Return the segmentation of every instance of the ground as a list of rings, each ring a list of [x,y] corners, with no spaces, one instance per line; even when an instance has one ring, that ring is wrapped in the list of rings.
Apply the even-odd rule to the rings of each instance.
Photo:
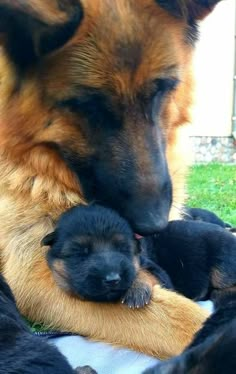
[[[193,166],[190,172],[188,180],[188,206],[195,207],[206,208],[216,213],[220,218],[236,227],[236,165],[216,164],[208,164],[206,165],[199,165]]]

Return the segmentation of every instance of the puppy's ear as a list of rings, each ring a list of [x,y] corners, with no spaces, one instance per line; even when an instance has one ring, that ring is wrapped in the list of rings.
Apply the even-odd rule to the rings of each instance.
[[[39,58],[61,47],[72,37],[80,23],[83,15],[82,8],[79,0],[0,0],[0,27],[1,41],[5,50],[13,62],[22,69],[27,67],[31,64],[37,62]]]
[[[222,0],[155,0],[159,5],[173,15],[179,18],[183,18],[191,22],[195,20],[200,20],[207,16],[214,8],[217,3]]]
[[[41,242],[41,246],[51,246],[55,243],[56,237],[56,233],[55,231],[51,233],[50,233],[43,238]]]

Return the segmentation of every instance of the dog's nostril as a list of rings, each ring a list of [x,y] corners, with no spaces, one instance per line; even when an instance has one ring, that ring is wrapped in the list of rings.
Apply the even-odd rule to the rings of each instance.
[[[110,287],[116,286],[120,282],[121,278],[119,274],[117,273],[111,272],[113,273],[111,273],[107,275],[106,276],[103,282],[104,282],[104,284]]]

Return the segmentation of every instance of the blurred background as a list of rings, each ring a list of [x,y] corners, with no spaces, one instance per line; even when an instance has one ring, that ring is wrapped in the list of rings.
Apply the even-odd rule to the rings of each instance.
[[[193,111],[192,143],[194,148],[195,162],[207,162],[214,161],[230,163],[236,163],[236,62],[235,53],[236,19],[236,0],[225,0],[218,4],[213,13],[202,22],[200,30],[201,34],[196,50],[195,61],[196,91],[195,104]]]
[[[201,36],[197,45],[194,64],[196,81],[195,104],[193,108],[193,125],[191,129],[191,141],[193,149],[194,163],[189,174],[188,185],[188,205],[208,209],[216,213],[223,219],[236,227],[236,42],[236,0],[224,0],[218,4],[213,13],[201,23]]]

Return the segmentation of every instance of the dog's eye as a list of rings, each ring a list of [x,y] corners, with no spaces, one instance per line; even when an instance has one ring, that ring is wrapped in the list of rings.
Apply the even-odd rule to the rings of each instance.
[[[179,83],[179,80],[175,78],[168,78],[164,79],[164,78],[162,79],[157,79],[153,82],[152,86],[151,95],[153,98],[157,96],[157,95],[161,95],[161,96],[169,93],[176,89]]]
[[[92,108],[90,107],[94,104],[94,100],[93,99],[86,96],[81,96],[83,97],[76,97],[65,100],[62,101],[58,103],[58,106],[62,108],[66,108],[73,112],[75,112],[83,110],[86,108]]]
[[[155,108],[159,108],[164,98],[170,93],[176,89],[180,81],[176,78],[159,78],[149,83],[141,94],[141,100],[145,105],[146,110],[151,109],[149,110],[153,111],[153,103],[155,107]]]
[[[73,112],[77,113],[78,112],[83,114],[87,114],[91,113],[91,108],[93,108],[93,112],[98,112],[102,110],[105,111],[109,111],[110,109],[108,101],[106,96],[102,93],[89,88],[85,89],[81,88],[81,92],[78,96],[59,101],[57,104],[58,107],[68,109]]]

